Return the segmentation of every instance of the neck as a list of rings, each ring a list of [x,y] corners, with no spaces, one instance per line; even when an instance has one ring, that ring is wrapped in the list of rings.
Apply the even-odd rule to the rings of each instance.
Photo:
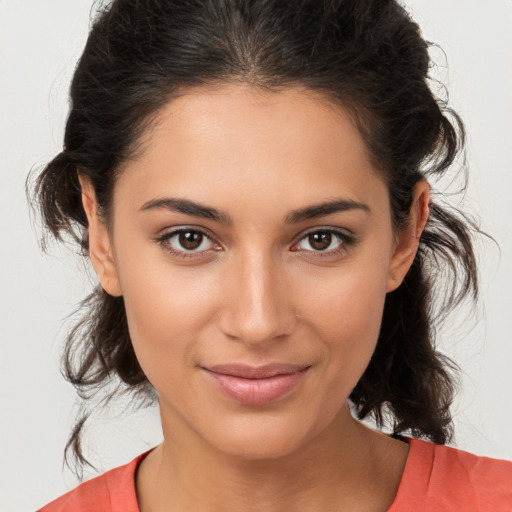
[[[263,512],[321,510],[386,511],[396,493],[407,455],[407,445],[365,427],[351,417],[345,406],[326,430],[296,451],[276,458],[260,460],[249,460],[222,453],[193,435],[181,435],[175,424],[170,429],[164,424],[164,442],[143,461],[137,475],[137,488],[141,512],[183,512],[190,511],[219,512],[238,511]]]

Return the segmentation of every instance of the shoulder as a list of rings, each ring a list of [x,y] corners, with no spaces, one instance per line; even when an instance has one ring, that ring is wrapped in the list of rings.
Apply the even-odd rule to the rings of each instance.
[[[113,469],[97,477],[87,481],[37,511],[38,512],[89,512],[93,511],[112,512],[139,512],[136,495],[135,484],[135,472],[140,463],[149,452],[140,455],[128,464]]]
[[[110,511],[110,500],[106,474],[97,477],[83,483],[74,489],[63,495],[42,508],[37,512],[84,512],[88,510],[101,510]]]
[[[398,512],[405,508],[397,505],[409,506],[420,498],[424,504],[422,509],[426,512],[434,511],[438,512],[445,511],[512,512],[512,462],[479,456],[447,446],[436,445],[423,441],[411,439],[409,456],[395,504],[397,508],[392,507],[389,512]]]

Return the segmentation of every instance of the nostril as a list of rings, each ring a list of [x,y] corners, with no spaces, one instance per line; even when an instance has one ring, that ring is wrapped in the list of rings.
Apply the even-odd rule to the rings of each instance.
[[[221,328],[225,335],[234,341],[238,341],[252,347],[262,346],[281,341],[292,333],[297,323],[297,315],[285,307],[280,307],[266,312],[262,309],[250,312],[236,310],[226,311],[221,321]]]

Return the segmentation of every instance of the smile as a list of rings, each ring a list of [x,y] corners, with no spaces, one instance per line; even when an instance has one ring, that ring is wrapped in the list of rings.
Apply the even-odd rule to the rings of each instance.
[[[305,365],[273,364],[257,367],[234,364],[201,367],[209,381],[224,395],[245,405],[262,405],[276,401],[288,394],[299,385],[310,367]]]

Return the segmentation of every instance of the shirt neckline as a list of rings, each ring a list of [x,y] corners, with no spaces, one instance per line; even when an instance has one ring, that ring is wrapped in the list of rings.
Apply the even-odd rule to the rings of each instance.
[[[397,492],[393,501],[387,512],[398,512],[402,508],[404,503],[410,503],[409,498],[414,495],[421,496],[421,482],[425,481],[424,475],[430,471],[431,464],[426,463],[432,459],[432,445],[428,442],[400,435],[399,439],[407,442],[409,446],[409,450],[404,468]],[[118,479],[114,482],[109,481],[108,486],[113,510],[118,510],[120,505],[125,512],[140,512],[136,491],[136,487],[135,480],[137,471],[141,463],[155,448],[153,448],[136,457],[125,467],[126,471],[124,473],[126,480],[123,477],[122,481]],[[126,481],[130,481],[129,495],[127,496]]]
[[[409,508],[412,501],[423,495],[422,489],[429,480],[428,475],[431,471],[433,455],[433,445],[429,442],[422,440],[403,436],[399,436],[400,439],[408,443],[409,447],[409,451],[397,492],[393,501],[387,512],[398,512]]]

